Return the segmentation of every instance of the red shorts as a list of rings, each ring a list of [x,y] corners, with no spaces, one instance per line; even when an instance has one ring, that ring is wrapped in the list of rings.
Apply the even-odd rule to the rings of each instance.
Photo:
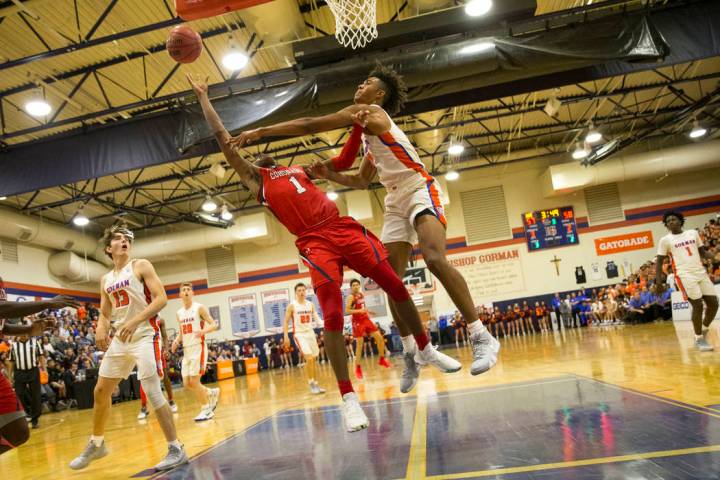
[[[305,233],[296,240],[296,246],[304,262],[310,269],[312,283],[314,289],[328,282],[335,282],[339,287],[342,283],[343,273],[343,267],[347,266],[361,275],[368,277],[373,268],[388,258],[387,251],[381,241],[371,232],[351,217],[341,217],[316,229]]]
[[[10,383],[4,375],[0,373],[0,415],[10,414],[14,412],[22,412],[23,410],[22,406],[15,394]]]
[[[366,335],[370,336],[369,335],[378,330],[378,327],[371,321],[369,317],[365,316],[360,319],[356,321],[353,317],[352,323],[353,337],[357,339],[365,337]]]

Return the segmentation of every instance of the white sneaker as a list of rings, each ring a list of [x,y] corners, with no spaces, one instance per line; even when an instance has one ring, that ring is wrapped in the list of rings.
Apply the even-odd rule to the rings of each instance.
[[[355,432],[367,428],[369,424],[368,419],[361,407],[356,392],[348,392],[343,397],[343,402],[342,411],[348,432]]]
[[[140,420],[145,420],[149,415],[149,411],[145,409],[141,409],[141,410],[137,416],[137,419]]]
[[[172,413],[178,413],[178,409],[177,404],[173,401],[174,402],[169,402],[169,406]]]
[[[473,355],[473,361],[471,367],[471,374],[474,375],[485,373],[497,363],[497,358],[500,347],[500,343],[486,330],[481,333],[472,335],[471,339]]]
[[[219,400],[220,393],[220,389],[218,388],[211,388],[209,394],[208,393],[210,408],[214,411],[215,411]]]
[[[199,422],[205,421],[209,420],[214,417],[214,413],[212,409],[209,407],[207,407],[202,409],[198,415],[194,418],[194,421]]]
[[[423,351],[416,349],[415,358],[415,362],[421,366],[428,365],[432,365],[446,373],[451,373],[459,371],[462,366],[460,362],[449,356],[437,351],[436,347],[429,343],[428,343]]]
[[[327,391],[326,390],[320,387],[318,383],[315,381],[310,384],[310,390],[311,394],[316,395],[323,394]]]

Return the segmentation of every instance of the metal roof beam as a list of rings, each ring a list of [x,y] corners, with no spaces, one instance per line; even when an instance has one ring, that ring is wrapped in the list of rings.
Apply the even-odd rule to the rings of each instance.
[[[98,29],[103,23],[107,17],[116,5],[118,0],[111,0],[105,9],[101,14],[95,23],[91,28],[85,37],[85,41],[89,41]]]

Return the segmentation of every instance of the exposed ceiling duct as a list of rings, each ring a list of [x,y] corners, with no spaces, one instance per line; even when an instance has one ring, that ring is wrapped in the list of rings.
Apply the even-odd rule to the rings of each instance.
[[[591,186],[673,174],[681,172],[711,168],[720,168],[720,140],[686,145],[677,147],[625,155],[617,155],[594,166],[586,167],[577,162],[566,163],[549,167],[541,177],[542,190],[545,197],[565,194]]]
[[[101,275],[109,270],[111,262],[95,237],[67,227],[50,222],[45,222],[39,217],[21,215],[7,209],[0,209],[0,223],[3,227],[0,236],[14,239],[19,242],[49,248],[60,252],[50,256],[48,268],[52,274],[72,282],[99,281]],[[226,229],[219,229],[204,227],[168,234],[162,234],[136,239],[133,246],[133,255],[138,258],[145,258],[156,261],[174,258],[177,254],[237,243],[253,243],[260,246],[268,246],[278,243],[277,224],[271,216],[263,211],[235,218],[236,225]],[[87,256],[88,260],[81,258]]]

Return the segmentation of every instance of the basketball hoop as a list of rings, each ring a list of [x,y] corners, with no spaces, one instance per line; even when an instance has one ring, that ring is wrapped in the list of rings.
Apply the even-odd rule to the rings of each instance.
[[[376,0],[325,0],[335,17],[336,37],[343,46],[355,49],[364,47],[378,36],[376,16]]]

